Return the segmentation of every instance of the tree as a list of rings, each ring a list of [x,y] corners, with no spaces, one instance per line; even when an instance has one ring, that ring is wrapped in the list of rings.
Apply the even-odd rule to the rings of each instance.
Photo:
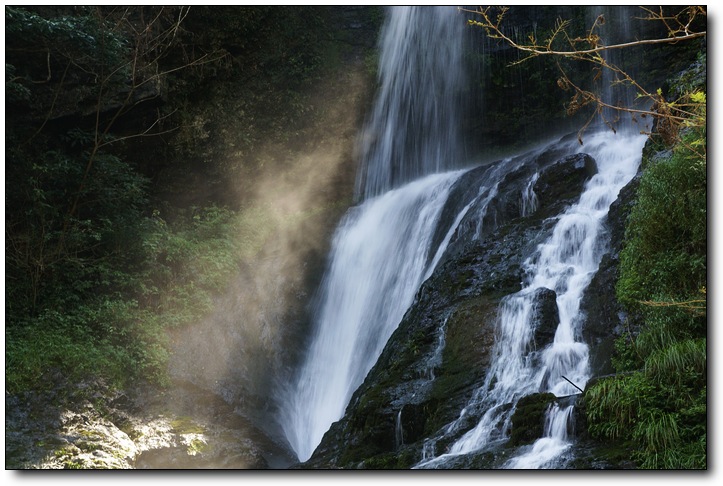
[[[136,115],[144,106],[157,107],[166,77],[176,71],[218,61],[226,54],[218,51],[189,56],[168,64],[169,53],[176,48],[189,8],[151,7],[133,8],[79,7],[62,14],[16,7],[6,7],[6,91],[8,95],[8,117],[13,120],[6,132],[8,170],[6,238],[9,277],[22,285],[12,286],[9,291],[20,290],[11,300],[13,307],[26,305],[31,316],[39,311],[42,289],[70,274],[77,285],[88,268],[101,269],[100,263],[123,257],[134,238],[133,221],[139,221],[145,198],[146,181],[129,161],[123,160],[113,148],[132,138],[159,136],[177,127],[161,128],[168,116],[157,109],[150,119]],[[132,123],[119,124],[135,117]]]
[[[611,52],[641,46],[670,45],[705,38],[707,34],[701,21],[708,14],[704,6],[689,6],[673,13],[667,13],[662,6],[657,10],[647,7],[641,7],[643,18],[662,25],[665,31],[665,37],[631,40],[607,45],[598,31],[606,22],[604,15],[599,15],[588,30],[579,35],[571,34],[573,26],[571,21],[558,19],[543,38],[539,38],[536,33],[530,33],[524,41],[516,40],[514,35],[507,33],[505,21],[509,11],[509,7],[481,7],[474,11],[464,10],[475,14],[476,18],[468,21],[470,25],[483,28],[488,36],[512,47],[525,55],[517,64],[539,56],[546,56],[592,64],[595,79],[600,79],[607,71],[611,84],[627,86],[634,90],[637,98],[647,100],[647,107],[637,108],[609,102],[599,93],[584,88],[573,80],[567,69],[558,61],[560,73],[557,84],[561,89],[573,92],[567,107],[568,114],[573,114],[585,106],[594,106],[593,113],[577,135],[582,144],[582,134],[596,117],[600,117],[604,123],[613,129],[619,113],[629,113],[634,121],[638,117],[652,117],[657,123],[657,130],[668,144],[678,141],[680,128],[684,126],[700,126],[705,124],[705,114],[701,115],[701,105],[705,106],[705,94],[698,92],[686,93],[673,101],[666,100],[661,89],[651,90],[645,87],[619,65],[611,61],[609,56]]]
[[[169,115],[161,110],[166,81],[171,73],[220,61],[226,54],[221,50],[185,52],[182,48],[188,7],[6,7],[6,185],[5,189],[6,307],[6,379],[9,390],[35,385],[39,378],[58,368],[68,375],[96,374],[121,380],[142,369],[147,377],[161,368],[163,335],[150,317],[143,318],[138,305],[144,267],[151,256],[147,246],[149,228],[155,221],[148,206],[148,180],[138,169],[137,159],[122,150],[123,145],[143,137],[159,137],[177,127],[168,125]]]

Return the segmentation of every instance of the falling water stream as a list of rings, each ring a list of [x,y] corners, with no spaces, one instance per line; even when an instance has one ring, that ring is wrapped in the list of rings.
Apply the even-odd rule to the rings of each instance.
[[[286,425],[287,438],[302,461],[308,459],[331,423],[341,417],[351,396],[374,364],[391,334],[399,323],[420,285],[430,275],[434,262],[428,265],[432,238],[450,188],[461,172],[454,172],[429,176],[370,200],[351,210],[337,230],[330,259],[331,264],[322,284],[322,302],[317,313],[317,329],[309,351],[309,358],[304,364],[288,399],[282,422]]]
[[[306,359],[281,399],[282,407],[279,418],[287,439],[302,462],[309,458],[331,424],[342,416],[354,390],[358,387],[381,353],[386,342],[398,325],[422,282],[429,277],[451,236],[452,227],[441,229],[448,236],[435,245],[434,237],[439,231],[440,216],[451,187],[462,172],[444,172],[461,165],[462,148],[456,128],[460,113],[463,76],[461,59],[464,24],[453,7],[403,7],[390,9],[382,31],[379,76],[380,88],[372,115],[361,137],[362,163],[357,183],[357,196],[363,202],[349,211],[335,233],[328,268],[322,284],[318,308],[315,313],[315,331]]]
[[[308,460],[333,422],[341,418],[351,397],[374,364],[424,281],[432,274],[458,224],[474,204],[481,223],[487,203],[494,198],[504,165],[491,172],[485,186],[450,223],[440,216],[451,190],[462,174],[464,148],[456,129],[460,113],[460,92],[463,86],[461,21],[455,8],[403,7],[390,9],[382,31],[379,92],[373,113],[361,137],[363,158],[356,186],[360,203],[349,211],[337,229],[314,315],[315,327],[306,358],[280,397],[281,409],[278,418],[289,443],[301,462]],[[579,202],[560,215],[551,235],[524,264],[526,277],[522,290],[505,298],[500,306],[493,359],[484,381],[458,420],[445,427],[438,437],[453,434],[459,438],[443,453],[435,450],[436,437],[426,439],[419,468],[449,467],[449,459],[493,447],[507,439],[514,405],[523,396],[546,390],[560,397],[578,392],[565,378],[582,388],[589,378],[588,347],[581,340],[580,301],[606,250],[601,236],[603,220],[621,188],[635,176],[646,136],[624,130],[599,132],[586,136],[584,147],[571,140],[568,153],[587,152],[597,161],[598,172],[587,184]],[[547,412],[545,436],[507,462],[503,467],[546,468],[571,444],[567,437],[572,407],[553,406]],[[546,288],[555,291],[560,320],[553,342],[545,348],[530,352],[535,291]],[[535,173],[521,196],[523,216],[536,211]],[[472,409],[481,415],[476,426],[460,436],[460,422]],[[396,431],[397,442],[404,441],[401,429]],[[444,329],[440,330],[440,347],[444,342]]]
[[[584,291],[597,270],[601,259],[606,250],[601,238],[602,223],[621,188],[630,181],[637,171],[646,137],[632,131],[622,132],[602,131],[585,137],[584,151],[592,155],[597,162],[598,172],[587,184],[579,201],[560,216],[550,236],[523,265],[527,278],[522,290],[503,299],[499,311],[493,357],[486,379],[466,408],[461,411],[459,419],[446,427],[442,434],[452,434],[471,410],[481,411],[482,415],[476,426],[463,435],[443,454],[433,457],[428,454],[416,467],[447,467],[453,457],[481,451],[499,444],[508,438],[514,406],[521,397],[534,393],[550,392],[559,397],[575,394],[577,390],[566,378],[582,388],[589,378],[588,347],[581,339],[582,318],[579,308]],[[560,425],[569,423],[570,407],[553,407],[548,412],[545,436],[521,455],[510,460],[504,467],[529,468],[546,467],[571,444],[567,439],[567,428]],[[537,289],[555,290],[560,321],[552,343],[542,350],[530,351],[534,329],[532,317]],[[570,145],[571,151],[583,151]]]
[[[379,89],[371,117],[360,138],[362,157],[362,164],[357,180],[357,196],[371,197],[426,175],[459,167],[464,157],[464,147],[458,127],[464,108],[463,90],[467,78],[463,64],[464,22],[455,7],[398,7],[389,9],[380,42]]]

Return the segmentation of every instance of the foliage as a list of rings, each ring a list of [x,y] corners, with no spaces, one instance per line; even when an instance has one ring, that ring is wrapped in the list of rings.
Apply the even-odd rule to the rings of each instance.
[[[621,273],[618,285],[618,298],[624,303],[635,307],[637,302],[648,299],[661,300],[674,296],[692,301],[698,300],[706,282],[707,217],[706,164],[700,153],[700,149],[705,147],[705,128],[689,131],[676,147],[671,157],[658,161],[647,168],[638,191],[638,200],[631,212],[626,233],[626,245],[621,255]]]
[[[86,90],[94,86],[93,81],[104,75],[120,84],[127,75],[126,61],[131,47],[126,39],[101,15],[99,10],[88,7],[81,8],[80,15],[61,15],[47,18],[25,8],[15,7],[5,7],[6,40],[6,83],[13,92],[38,92],[37,85],[62,83],[70,70],[78,76],[77,81],[87,83]],[[53,109],[48,98],[30,105],[39,112]],[[28,98],[24,95],[18,98]]]
[[[116,156],[106,153],[97,154],[93,178],[77,192],[73,191],[82,175],[86,163],[85,154],[45,148],[38,142],[31,150],[19,150],[17,146],[8,148],[6,178],[14,184],[7,189],[6,242],[6,271],[9,282],[7,312],[8,324],[12,326],[17,316],[37,316],[43,308],[70,306],[80,303],[88,293],[117,290],[124,278],[113,269],[131,264],[130,258],[139,230],[138,223],[145,200],[146,181]],[[68,201],[77,196],[80,202],[74,214],[70,215]]]
[[[620,258],[620,274],[616,289],[618,298],[633,315],[640,315],[640,330],[635,335],[630,331],[617,342],[618,355],[612,360],[620,375],[603,380],[587,390],[585,397],[590,431],[593,436],[627,443],[640,467],[654,469],[698,469],[707,467],[707,355],[706,288],[707,266],[706,135],[705,126],[696,123],[685,131],[681,139],[665,157],[646,161],[635,204],[627,222],[624,245]],[[705,102],[705,92],[695,91],[694,96],[698,101]],[[705,118],[705,110],[697,113]]]
[[[274,113],[289,112],[300,89],[318,77],[323,51],[314,43],[323,34],[324,10],[262,7],[247,8],[6,6],[6,298],[6,392],[53,386],[59,375],[72,381],[97,376],[117,386],[142,378],[161,384],[167,382],[168,331],[195,322],[213,310],[214,301],[238,270],[239,261],[257,252],[266,233],[258,233],[255,223],[264,215],[237,212],[205,199],[193,207],[166,200],[172,180],[184,177],[189,168],[173,151],[155,152],[145,149],[152,136],[169,146],[179,141],[170,138],[188,118],[177,114],[179,107],[202,103],[205,89],[222,79],[246,79],[247,97],[257,97],[254,125],[272,124],[271,129],[285,128],[284,120],[273,126]],[[173,164],[160,160],[159,155],[174,156]],[[259,107],[275,107],[265,115]]]
[[[639,117],[651,117],[657,121],[657,130],[669,145],[677,141],[680,128],[684,125],[704,126],[706,120],[696,112],[702,103],[689,99],[667,100],[661,89],[654,90],[639,82],[636,76],[629,74],[636,64],[626,67],[614,60],[611,55],[623,50],[630,50],[643,46],[659,46],[684,44],[688,41],[706,38],[705,21],[700,21],[707,16],[706,8],[698,6],[690,6],[671,13],[662,7],[658,10],[647,7],[640,7],[644,19],[664,27],[663,32],[656,32],[652,38],[627,39],[610,42],[601,32],[601,28],[608,20],[600,13],[586,32],[579,33],[579,26],[571,20],[557,19],[554,26],[538,31],[537,27],[522,40],[505,26],[510,7],[481,7],[472,12],[477,18],[469,20],[469,24],[483,29],[488,37],[513,48],[524,56],[512,64],[520,64],[535,58],[547,57],[556,59],[560,74],[556,84],[562,89],[573,94],[565,109],[571,116],[584,107],[594,107],[593,114],[577,135],[582,144],[582,132],[597,117],[614,131],[620,113],[629,113],[634,121]],[[561,61],[581,62],[591,66],[595,81],[602,79],[608,84],[596,90],[573,80],[570,66]],[[602,93],[619,86],[631,88],[639,99],[644,99],[647,104],[636,103],[622,103],[608,98]]]
[[[115,292],[98,292],[99,288],[76,273],[73,282],[58,282],[52,289],[46,284],[44,290],[50,294],[38,316],[21,319],[9,319],[6,329],[6,385],[9,392],[49,385],[48,377],[57,371],[71,379],[81,379],[90,375],[102,376],[118,386],[140,377],[163,384],[166,379],[165,363],[168,355],[166,330],[193,322],[212,309],[214,295],[224,286],[237,267],[235,257],[233,213],[219,208],[208,208],[188,220],[181,220],[176,228],[170,227],[157,215],[143,220],[144,230],[139,233],[141,247],[146,250],[145,261],[137,263],[133,269],[108,268],[108,273],[114,272],[117,282],[122,281],[125,285]]]
[[[146,231],[143,246],[145,250],[146,261],[139,278],[141,306],[161,315],[165,322],[163,327],[176,327],[200,318],[212,309],[212,296],[220,293],[238,267],[239,252],[237,246],[237,220],[234,212],[216,207],[195,210],[193,214],[179,219],[172,225],[167,224],[156,211],[146,222]]]

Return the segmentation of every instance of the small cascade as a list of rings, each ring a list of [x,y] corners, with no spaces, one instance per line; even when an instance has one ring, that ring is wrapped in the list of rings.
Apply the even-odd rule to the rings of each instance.
[[[436,449],[436,439],[425,439],[422,449],[422,463],[435,457]]]
[[[536,193],[534,191],[534,186],[539,177],[539,173],[537,171],[530,179],[522,193],[521,198],[521,216],[524,217],[531,215],[537,210],[538,200]]]
[[[425,378],[431,381],[435,379],[435,369],[439,367],[442,363],[442,355],[445,345],[445,333],[447,318],[444,322],[438,329],[438,342],[433,353],[426,366],[426,374]]]
[[[400,409],[397,414],[395,425],[395,446],[397,449],[404,445],[404,436],[401,419],[402,415],[402,410]]]
[[[583,388],[589,377],[588,348],[581,340],[582,319],[578,311],[584,291],[595,273],[606,249],[601,237],[602,224],[609,208],[620,190],[636,174],[646,137],[637,133],[602,131],[586,136],[585,152],[591,154],[597,163],[599,172],[587,184],[579,201],[560,216],[550,236],[523,265],[527,278],[522,290],[503,299],[498,314],[493,359],[484,381],[458,419],[447,426],[440,436],[453,434],[464,421],[462,417],[471,412],[481,414],[476,426],[457,439],[444,455],[423,459],[416,468],[443,468],[453,457],[489,449],[507,440],[514,408],[509,406],[524,396],[539,392],[550,392],[560,397],[579,392],[565,377]],[[537,289],[549,289],[555,292],[560,321],[552,342],[541,350],[532,346],[532,319]],[[546,464],[564,449],[563,444],[569,444],[566,433],[559,424],[568,423],[562,418],[563,412],[553,408],[548,417],[551,435],[542,439],[537,449],[527,453],[525,464]],[[557,444],[552,453],[550,444]]]
[[[568,439],[569,432],[572,428],[574,406],[561,407],[557,403],[550,405],[547,411],[543,436],[531,446],[529,451],[513,458],[503,466],[510,469],[536,469],[552,467],[556,461],[572,444]]]
[[[483,186],[480,190],[482,198],[478,198],[480,202],[476,206],[476,212],[474,213],[476,221],[476,230],[472,238],[478,239],[481,237],[484,226],[484,221],[487,214],[487,209],[490,202],[494,199],[498,192],[498,187],[501,177],[501,173],[499,177],[491,177],[492,186],[488,187]],[[501,171],[502,169],[507,167],[510,161],[507,160],[497,166],[496,171]]]

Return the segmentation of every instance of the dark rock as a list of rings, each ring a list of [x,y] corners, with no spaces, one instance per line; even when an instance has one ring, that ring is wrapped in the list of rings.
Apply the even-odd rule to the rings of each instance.
[[[558,144],[552,144],[540,154],[528,154],[480,166],[464,174],[453,187],[442,214],[442,218],[453,219],[469,201],[478,196],[458,226],[448,246],[443,260],[460,254],[469,242],[487,235],[499,236],[499,226],[522,217],[521,196],[534,174],[540,174],[532,189],[536,197],[539,214],[527,215],[535,219],[547,218],[558,214],[578,198],[586,183],[597,171],[597,164],[588,154],[564,155],[568,149],[562,141]],[[481,181],[493,179],[495,173],[505,174],[496,186],[485,185]],[[441,231],[435,235],[435,244],[441,241],[445,235]]]
[[[617,199],[611,206],[605,222],[605,229],[607,236],[608,253],[604,256],[581,301],[580,311],[585,317],[585,325],[582,331],[582,337],[590,348],[590,365],[593,376],[614,373],[611,361],[615,340],[632,327],[635,327],[621,305],[617,300],[615,288],[618,276],[619,256],[623,243],[625,223],[632,207],[640,178],[639,174],[634,178],[621,190]]]
[[[543,169],[534,187],[540,207],[545,209],[546,213],[550,215],[560,213],[560,203],[580,194],[585,184],[597,171],[597,166],[593,158],[586,154],[573,154],[565,157],[561,160]]]
[[[532,321],[534,329],[533,341],[536,349],[543,349],[554,341],[555,332],[559,323],[559,312],[556,301],[557,295],[553,290],[545,288],[539,288],[534,291],[534,306],[532,312]]]
[[[549,408],[556,400],[555,394],[550,393],[540,393],[522,397],[517,403],[515,411],[511,418],[512,426],[510,433],[510,438],[506,445],[508,447],[513,447],[532,443],[543,436],[545,423],[546,413]]]
[[[409,403],[404,405],[401,410],[400,420],[402,444],[415,442],[424,438],[425,427],[429,408],[431,404],[429,401],[422,404]]]
[[[333,424],[310,459],[297,467],[310,468],[406,468],[421,460],[424,439],[437,436],[436,451],[442,451],[474,425],[485,410],[468,410],[467,416],[458,422],[453,433],[439,435],[446,425],[457,419],[483,380],[490,363],[499,306],[502,298],[520,290],[524,278],[522,264],[550,234],[555,221],[547,216],[575,202],[596,166],[589,156],[582,154],[566,157],[556,147],[541,154],[493,163],[471,170],[459,180],[450,197],[443,218],[454,218],[475,195],[484,194],[490,173],[503,171],[485,216],[471,207],[452,238],[448,250],[432,276],[421,287],[414,302],[391,337],[376,364],[352,397],[343,418]],[[540,348],[552,341],[558,320],[555,291],[540,288],[537,298],[535,343]],[[523,217],[520,207],[521,194],[535,173],[539,173],[540,206],[537,211]],[[500,453],[491,457],[472,455],[459,467],[472,467],[473,463],[497,464],[506,457]],[[401,425],[401,441],[397,434],[397,425]],[[477,224],[486,216],[481,231]],[[440,231],[436,239],[445,237]]]

